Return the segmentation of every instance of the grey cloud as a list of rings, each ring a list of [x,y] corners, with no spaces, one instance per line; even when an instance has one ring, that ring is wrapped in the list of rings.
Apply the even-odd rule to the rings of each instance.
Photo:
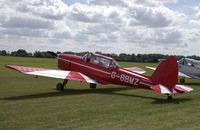
[[[16,36],[31,37],[48,37],[48,35],[47,31],[43,30],[31,30],[27,28],[22,28],[24,29],[20,28],[21,29],[15,28],[16,29],[12,28],[10,29],[8,28],[6,29],[2,29],[0,33],[3,37],[3,35],[6,36]]]
[[[11,28],[29,28],[33,29],[44,28],[51,28],[55,25],[53,23],[49,21],[36,18],[26,17],[20,17],[14,16],[16,17],[10,17],[6,22],[5,20],[3,24],[2,22],[2,26],[4,27]]]
[[[70,7],[70,11],[68,15],[68,19],[69,18],[73,20],[82,22],[91,23],[101,22],[104,20],[103,17],[102,13],[104,11],[100,9],[99,10],[95,10],[95,8],[85,5],[81,4],[76,3],[78,4],[75,4]]]
[[[116,42],[119,37],[119,33],[118,33],[121,27],[121,25],[120,24],[110,23],[102,23],[100,24],[96,24],[92,26],[88,26],[87,28],[83,30],[79,30],[75,35],[75,39],[80,42],[87,42],[85,41],[94,42]]]
[[[170,25],[172,23],[172,19],[169,18],[168,15],[167,15],[160,10],[153,8],[146,7],[140,6],[132,6],[127,10],[127,14],[130,19],[130,25],[133,26],[138,25],[142,25],[150,27],[164,27]]]
[[[178,46],[183,44],[185,39],[184,38],[183,34],[182,34],[183,32],[176,29],[169,29],[165,28],[167,29],[161,29],[154,31],[154,33],[151,38],[146,39],[152,42],[152,43],[159,44],[166,44],[168,45],[173,44],[178,45]]]
[[[85,43],[89,42],[89,35],[84,33],[79,32],[75,34],[74,39],[76,41],[81,43],[85,42]]]
[[[64,18],[67,14],[68,8],[69,7],[62,2],[63,1],[53,0],[40,0],[38,1],[26,1],[16,4],[16,10],[21,12],[24,13],[30,13],[44,18],[56,20],[60,20]]]
[[[174,3],[178,1],[176,0],[130,0],[133,2],[137,4],[148,6],[159,6],[163,4],[164,3],[172,3],[173,2]]]
[[[121,33],[121,37],[125,42],[134,43],[138,45],[139,46],[147,47],[148,46],[154,45],[169,46],[169,47],[172,46],[186,47],[186,40],[184,35],[183,34],[184,32],[178,28],[176,29],[171,28],[157,29],[156,30],[151,28],[147,29],[138,27],[133,27],[135,28],[130,28],[125,32]]]
[[[109,7],[98,7],[90,6],[82,4],[75,4],[71,6],[70,5],[70,10],[67,18],[74,21],[79,22],[90,23],[94,23],[100,24],[98,23],[113,22],[120,22],[122,21],[122,17],[120,13],[121,13],[117,8]]]
[[[101,23],[103,24],[98,24],[87,29],[86,33],[90,34],[94,34],[95,35],[99,33],[102,33],[109,34],[116,31],[119,31],[121,26],[120,24],[110,23]]]
[[[71,33],[69,31],[65,31],[63,32],[55,32],[53,36],[54,37],[58,39],[71,39],[72,37]]]
[[[98,5],[111,6],[126,6],[129,4],[125,2],[127,1],[123,0],[89,0],[88,3],[92,5]]]

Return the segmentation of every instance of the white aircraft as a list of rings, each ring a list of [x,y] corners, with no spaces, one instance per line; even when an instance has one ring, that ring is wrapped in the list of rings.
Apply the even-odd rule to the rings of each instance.
[[[179,69],[178,76],[181,77],[179,81],[181,82],[179,83],[185,83],[185,78],[200,79],[200,61],[188,58],[184,58],[186,57],[183,58],[178,61],[178,67]],[[147,66],[145,67],[153,70],[157,69],[156,68]]]

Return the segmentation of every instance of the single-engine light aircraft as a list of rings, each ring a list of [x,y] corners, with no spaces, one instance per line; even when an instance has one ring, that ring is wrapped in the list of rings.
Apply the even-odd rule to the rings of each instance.
[[[90,84],[90,88],[96,88],[96,83],[105,84],[114,84],[140,88],[151,90],[161,94],[166,94],[168,100],[171,100],[172,98],[171,94],[178,93],[182,93],[189,92],[193,90],[192,88],[186,85],[177,85],[178,77],[178,65],[175,56],[170,56],[165,59],[167,60],[163,60],[151,76],[148,76],[141,74],[145,72],[143,69],[136,67],[125,68],[121,68],[119,64],[113,59],[102,55],[96,54],[88,52],[82,57],[78,56],[69,54],[61,54],[57,55],[58,63],[58,68],[61,70],[56,70],[40,68],[27,67],[12,65],[7,65],[7,67],[13,69],[22,73],[31,75],[51,77],[53,78],[64,79],[63,83],[58,83],[55,87],[59,90],[63,90],[69,80],[74,80],[82,82],[86,82]]]
[[[180,78],[180,83],[185,83],[185,78],[200,79],[200,61],[188,58],[183,57],[183,58],[178,61],[177,60],[178,66],[178,71],[179,69],[178,75]],[[153,70],[157,69],[156,68],[147,66],[145,67]]]

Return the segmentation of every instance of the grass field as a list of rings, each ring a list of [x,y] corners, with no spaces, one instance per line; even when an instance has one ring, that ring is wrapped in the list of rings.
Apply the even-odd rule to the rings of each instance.
[[[40,77],[36,79],[28,75],[24,75],[14,71],[6,69],[4,65],[11,64],[29,66],[51,68],[56,68],[57,64],[56,59],[6,57],[5,57],[0,57],[0,130],[43,130],[47,129],[58,130],[133,130],[200,130],[200,80],[185,80],[195,89],[193,92],[179,95],[174,95],[174,100],[170,102],[165,101],[166,97],[167,96],[158,94],[148,90],[132,89],[123,86],[109,85],[104,86],[102,85],[98,85],[96,90],[90,90],[88,84],[76,82],[69,82],[66,89],[61,92],[56,90],[55,85],[59,82],[63,82],[60,80],[49,78]],[[157,65],[155,64],[133,63],[120,63],[123,67],[136,66],[144,67],[146,65]]]

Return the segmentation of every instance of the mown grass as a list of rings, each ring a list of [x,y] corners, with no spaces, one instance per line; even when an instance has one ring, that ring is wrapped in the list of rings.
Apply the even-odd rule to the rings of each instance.
[[[49,78],[40,77],[36,79],[28,75],[24,75],[14,71],[6,69],[4,65],[11,64],[29,66],[51,68],[56,68],[57,64],[56,59],[34,58],[6,57],[0,57],[0,130],[38,130],[51,129],[55,130],[59,129],[68,130],[129,130],[133,129],[136,130],[167,130],[171,129],[176,130],[199,130],[200,126],[199,122],[200,116],[200,80],[191,80],[187,79],[187,81],[195,90],[190,93],[178,95],[174,95],[174,100],[170,102],[166,101],[166,96],[158,94],[148,90],[134,89],[122,86],[110,85],[98,85],[97,90],[90,90],[87,83],[71,82],[70,81],[65,90],[61,92],[56,90],[55,86],[58,82],[62,82],[61,80]],[[123,67],[138,66],[143,67],[146,65],[154,66],[157,64],[131,63],[120,63]],[[152,72],[148,71],[148,75]]]

